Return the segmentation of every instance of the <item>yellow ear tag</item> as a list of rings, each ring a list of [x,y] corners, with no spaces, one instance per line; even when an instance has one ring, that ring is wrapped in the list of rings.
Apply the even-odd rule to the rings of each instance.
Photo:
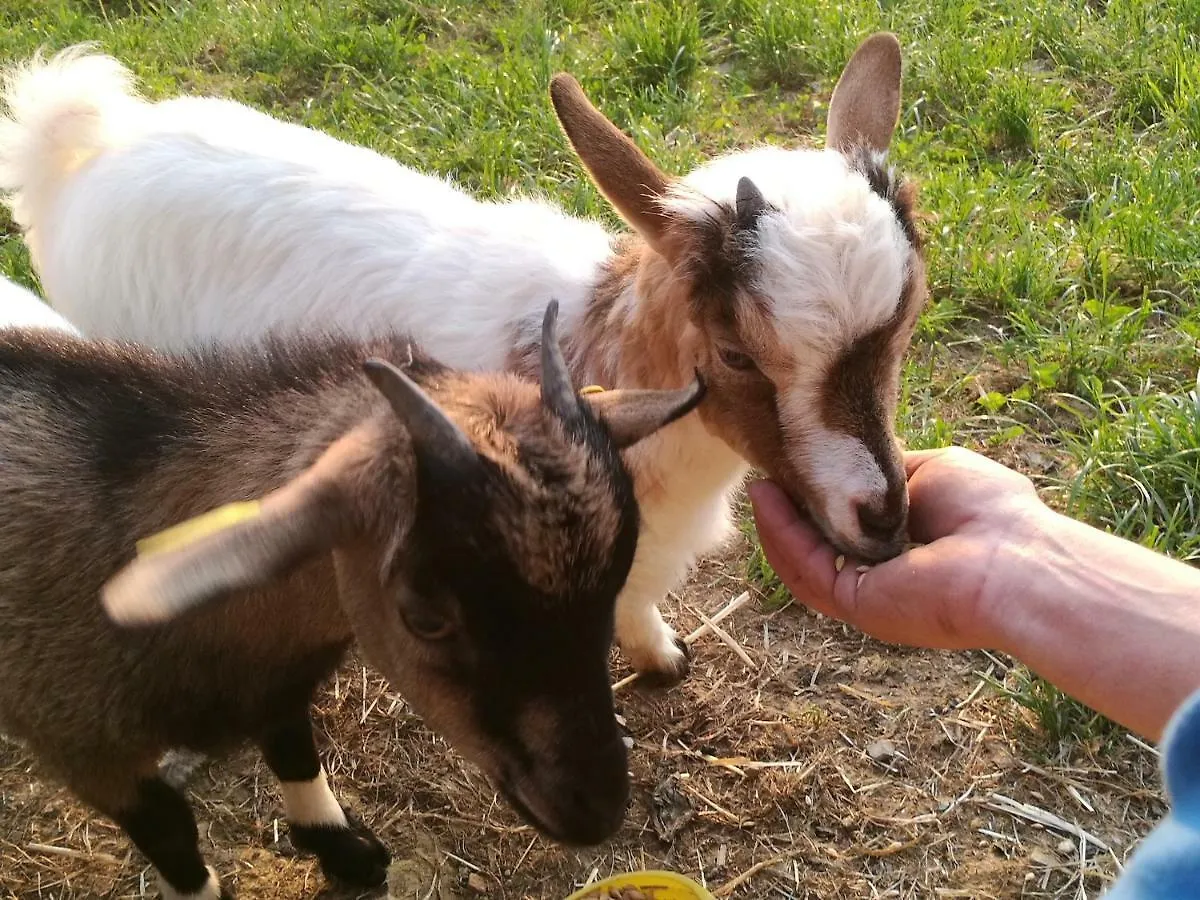
[[[244,520],[256,517],[260,514],[260,500],[230,503],[209,512],[187,520],[136,542],[136,551],[139,556],[149,556],[178,548]]]
[[[606,390],[602,386],[596,385],[590,385],[583,388],[579,391],[580,396],[604,392]]]

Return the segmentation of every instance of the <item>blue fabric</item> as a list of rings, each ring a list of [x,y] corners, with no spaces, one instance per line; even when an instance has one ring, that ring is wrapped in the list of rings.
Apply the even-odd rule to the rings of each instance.
[[[1146,838],[1135,852],[1122,874],[1105,896],[1105,900],[1200,900],[1200,690],[1190,697],[1172,719],[1161,742],[1165,787],[1171,807],[1169,814]]]

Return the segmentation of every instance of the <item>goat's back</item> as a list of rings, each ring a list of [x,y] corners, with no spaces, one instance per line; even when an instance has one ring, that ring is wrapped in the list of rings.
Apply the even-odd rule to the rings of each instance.
[[[478,201],[441,179],[418,172],[375,152],[222,99],[182,98],[146,106],[118,143],[66,176],[45,222],[34,223],[38,236],[36,262],[50,302],[91,336],[136,340],[165,349],[194,347],[210,341],[233,342],[276,329],[335,325],[361,335],[397,327],[418,335],[429,351],[450,364],[479,369],[501,368],[517,327],[536,328],[548,297],[562,302],[566,328],[610,247],[602,227],[569,217],[551,206],[530,201],[494,205]]]
[[[327,558],[310,563],[272,587],[151,632],[121,631],[102,614],[99,588],[131,558],[138,539],[227,502],[276,487],[295,474],[281,458],[301,455],[286,445],[272,448],[272,431],[285,435],[293,418],[312,424],[315,392],[339,388],[336,376],[361,380],[361,351],[351,342],[275,347],[173,359],[132,346],[85,341],[48,331],[0,331],[0,564],[0,720],[6,733],[37,744],[41,733],[109,755],[147,743],[217,747],[262,714],[264,705],[285,700],[297,671],[317,677],[335,663],[350,638],[337,604],[332,572]],[[303,615],[287,614],[287,628],[264,629],[289,597],[306,597]],[[348,418],[362,414],[355,396],[374,397],[366,386],[336,402]],[[397,356],[405,344],[374,347],[379,354]]]

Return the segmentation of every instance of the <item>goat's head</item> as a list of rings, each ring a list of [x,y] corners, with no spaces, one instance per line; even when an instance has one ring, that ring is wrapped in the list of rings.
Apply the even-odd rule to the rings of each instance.
[[[638,535],[638,508],[619,451],[695,408],[704,390],[699,380],[679,391],[613,391],[583,398],[573,390],[554,333],[557,306],[552,304],[544,321],[542,386],[513,376],[457,372],[420,360],[426,390],[389,362],[370,360],[366,372],[384,398],[376,415],[337,441],[302,475],[262,500],[256,515],[183,545],[137,559],[105,586],[103,601],[113,619],[129,625],[158,623],[236,589],[260,585],[306,560],[332,550],[341,601],[362,649],[428,723],[489,774],[513,806],[551,838],[580,845],[602,841],[621,824],[628,793],[627,757],[615,722],[608,668],[615,601],[631,566]]]
[[[679,338],[687,363],[699,367],[710,389],[698,412],[709,429],[787,488],[841,550],[872,561],[900,551],[907,519],[906,483],[894,427],[901,363],[926,294],[920,239],[913,220],[913,193],[884,163],[900,112],[901,49],[895,36],[881,32],[863,42],[844,69],[830,103],[826,149],[802,150],[763,147],[718,158],[681,179],[671,180],[591,104],[573,78],[559,74],[551,85],[552,100],[565,132],[603,194],[649,244],[636,276],[644,293],[655,293],[685,312],[688,325]]]

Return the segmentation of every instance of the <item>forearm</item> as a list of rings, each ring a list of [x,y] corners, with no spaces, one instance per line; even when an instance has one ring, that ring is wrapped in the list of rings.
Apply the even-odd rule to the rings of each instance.
[[[1157,740],[1170,715],[1200,683],[1200,571],[1136,545],[1050,512],[1039,518],[1029,541],[996,562],[1012,573],[991,605],[1001,620],[995,623],[1000,647],[1065,692],[1144,736]]]

